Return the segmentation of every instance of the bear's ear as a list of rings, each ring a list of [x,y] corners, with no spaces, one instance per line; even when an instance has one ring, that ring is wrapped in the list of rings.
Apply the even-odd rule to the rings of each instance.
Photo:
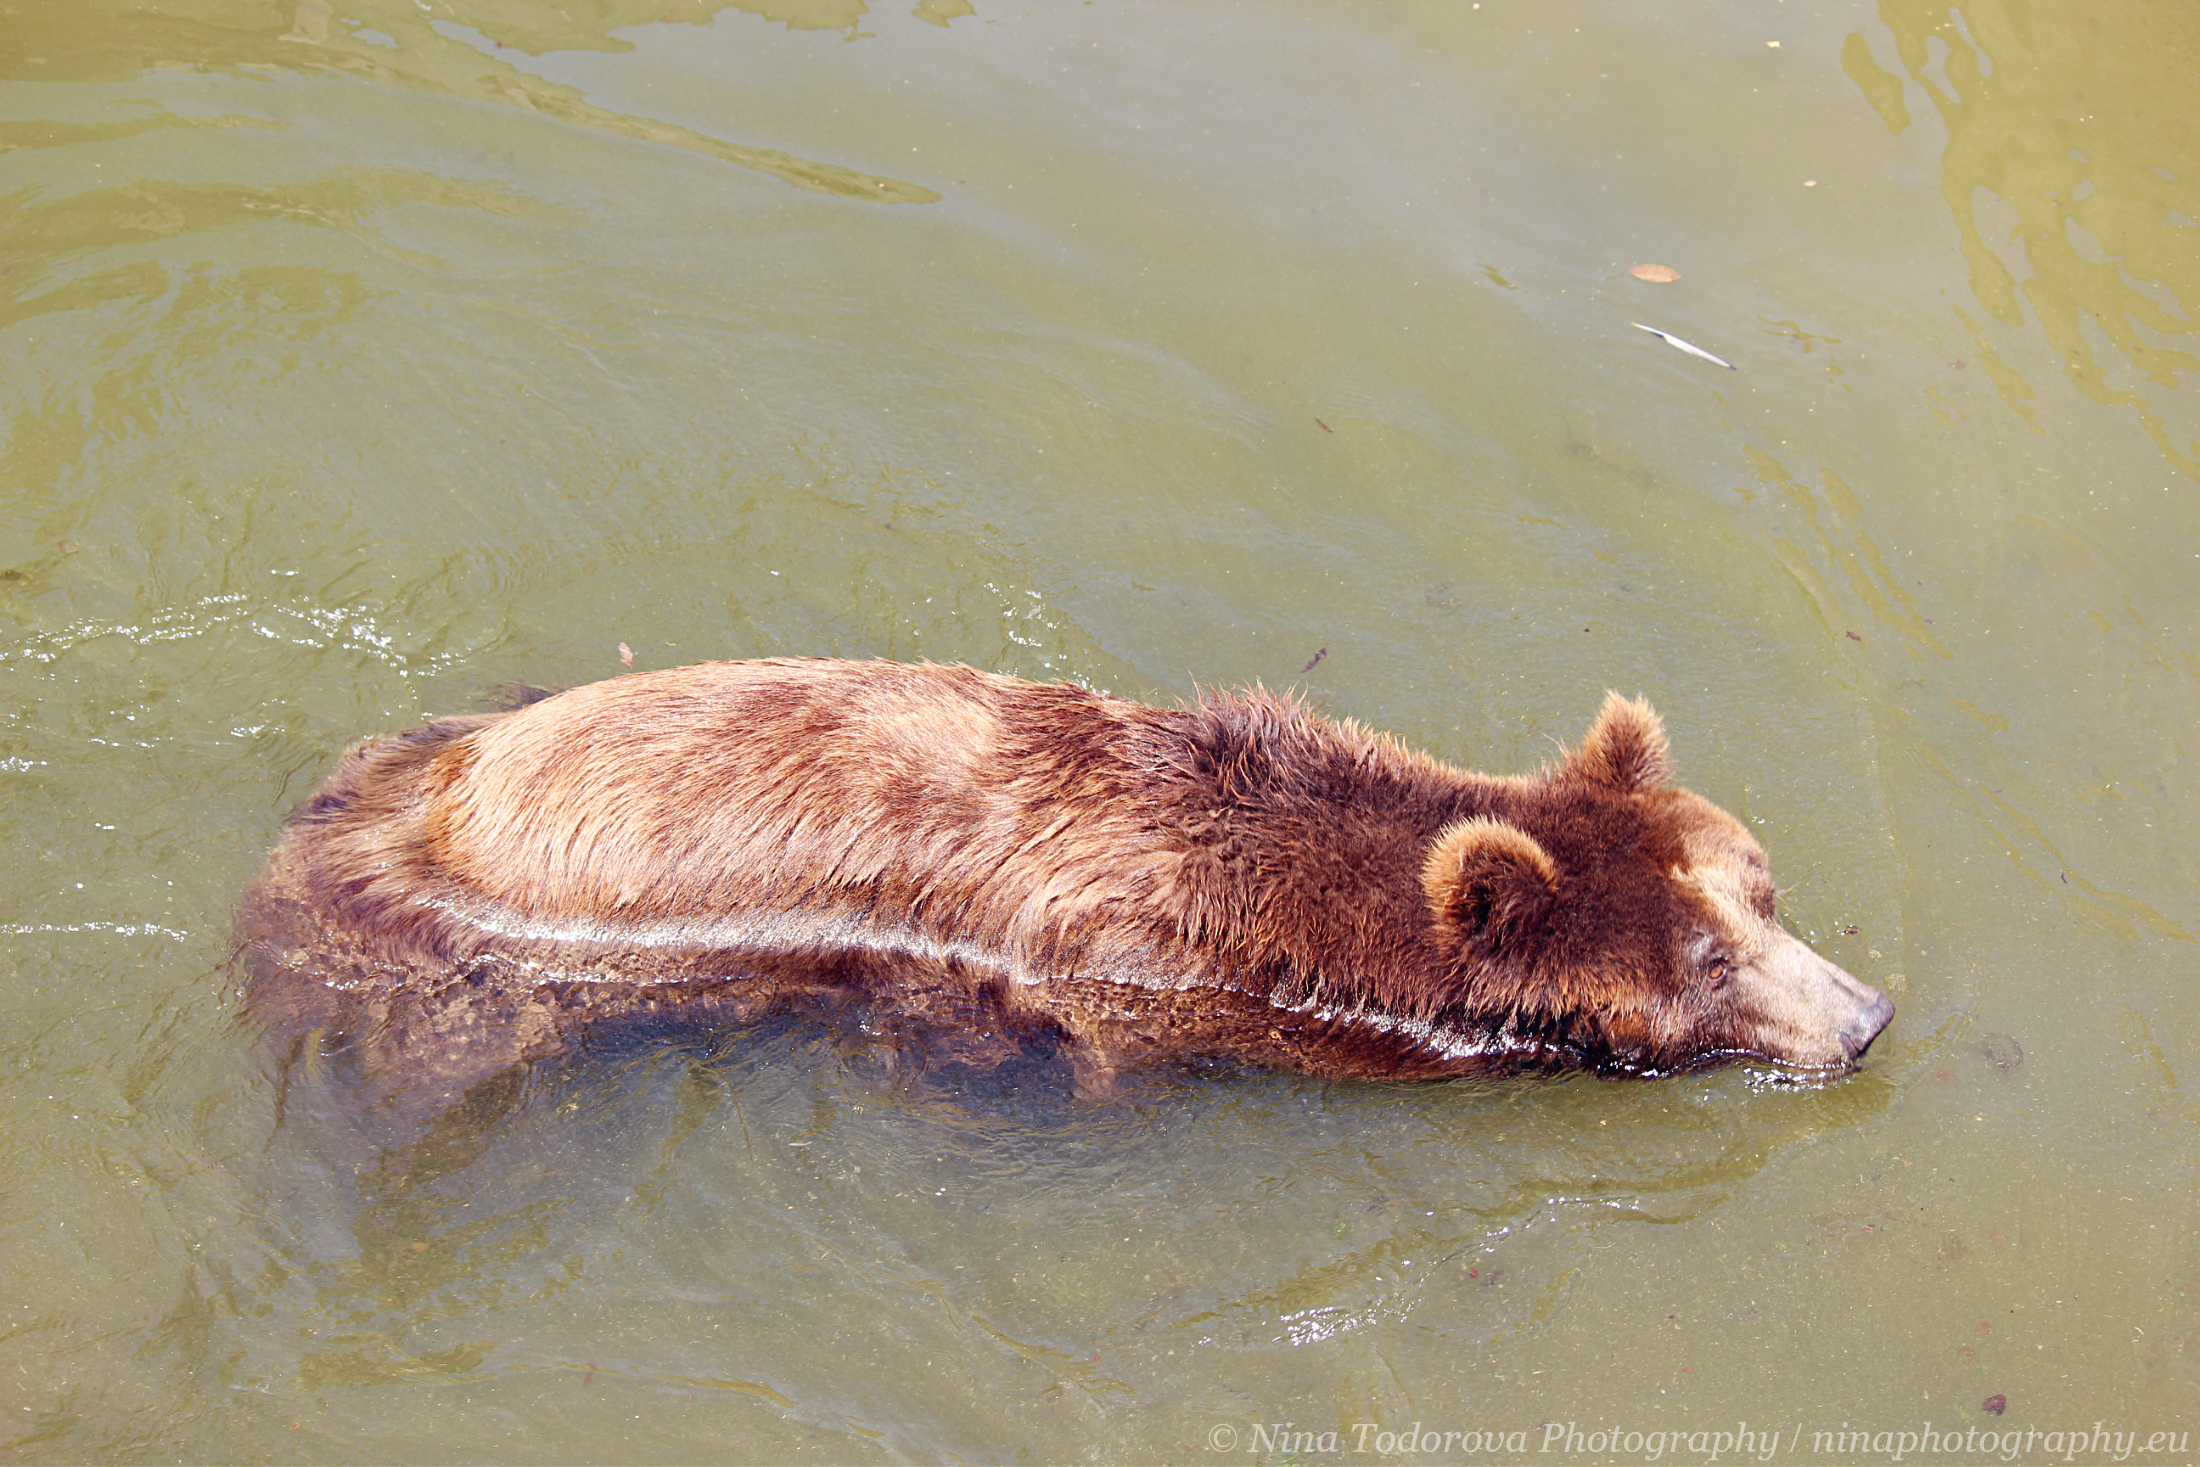
[[[1545,849],[1519,827],[1488,817],[1472,817],[1454,822],[1437,835],[1424,865],[1422,880],[1438,929],[1481,956],[1489,957],[1531,941],[1545,926],[1555,905],[1558,871]]]
[[[1580,748],[1569,753],[1560,772],[1628,793],[1643,793],[1656,789],[1669,780],[1671,769],[1667,741],[1659,715],[1645,702],[1609,692],[1601,710]]]

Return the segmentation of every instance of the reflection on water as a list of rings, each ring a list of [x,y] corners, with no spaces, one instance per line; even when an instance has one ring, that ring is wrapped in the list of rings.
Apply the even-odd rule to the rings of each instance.
[[[801,1421],[881,1430],[898,1450],[921,1456],[942,1430],[983,1441],[1018,1435],[1035,1391],[1110,1414],[1179,1395],[1172,1357],[1202,1360],[1200,1390],[1259,1396],[1262,1377],[1314,1346],[1348,1347],[1441,1316],[1477,1347],[1533,1332],[1559,1309],[1594,1232],[1615,1225],[1685,1226],[1715,1215],[1786,1149],[1881,1113],[1893,1093],[1881,1080],[1813,1091],[1736,1073],[1616,1091],[1585,1079],[1409,1088],[1330,1086],[1283,1076],[1151,1077],[1099,1111],[1016,1085],[885,1084],[864,1057],[784,1022],[729,1040],[715,1061],[675,1054],[537,1077],[445,1115],[422,1140],[342,1167],[337,1186],[309,1185],[270,1209],[271,1225],[310,1220],[256,1275],[230,1284],[225,1310],[256,1320],[237,1382],[258,1389],[368,1387],[464,1376],[480,1401],[514,1403],[551,1373],[564,1393],[601,1380],[758,1396]],[[881,1323],[953,1358],[953,1377],[987,1386],[903,1420],[862,1403],[864,1371],[906,1372]],[[277,1150],[303,1178],[312,1158],[344,1153],[344,1114],[294,1113]],[[1369,1378],[1376,1400],[1406,1407],[1396,1383]],[[1243,1191],[1216,1191],[1218,1166],[1248,1179]],[[1738,1134],[1725,1117],[1746,1104],[1760,1123]],[[716,1240],[700,1253],[678,1239],[699,1225]]]
[[[2200,357],[2155,339],[2200,333],[2200,112],[2192,104],[2190,75],[2163,58],[2196,55],[2193,10],[2136,0],[2082,7],[2036,7],[2017,0],[1980,0],[1956,10],[1924,0],[1880,0],[1879,12],[1909,78],[1930,97],[1949,131],[1941,185],[1959,228],[1973,295],[1991,316],[2011,327],[2023,324],[2020,292],[2074,384],[2095,402],[2130,407],[2167,460],[2200,479],[2200,418],[2131,382],[2130,373],[2167,392],[2200,368]],[[1901,84],[1879,67],[1860,33],[1843,49],[1843,66],[1894,132],[1911,122]],[[1996,353],[1965,314],[2004,401],[2037,429],[2033,388]]]
[[[762,5],[730,5],[699,0],[619,0],[574,7],[490,0],[430,5],[405,0],[303,0],[234,4],[219,0],[165,0],[154,6],[26,0],[8,14],[11,42],[0,71],[19,79],[47,81],[128,81],[149,67],[340,77],[520,109],[608,134],[679,147],[772,175],[799,188],[870,202],[921,203],[939,199],[932,189],[766,148],[742,145],[680,126],[593,106],[579,89],[546,80],[495,54],[507,48],[530,55],[565,49],[624,50],[632,46],[611,31],[651,23],[707,24],[722,10],[746,11],[798,28],[852,29],[867,7],[858,0],[782,0]],[[69,130],[20,127],[0,138],[18,147],[68,141]],[[958,13],[949,5],[933,11],[939,24]]]

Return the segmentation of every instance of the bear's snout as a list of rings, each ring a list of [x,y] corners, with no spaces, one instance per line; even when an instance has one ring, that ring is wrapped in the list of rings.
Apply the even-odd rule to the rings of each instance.
[[[1865,986],[1865,991],[1871,995],[1870,1000],[1839,1032],[1838,1036],[1852,1064],[1860,1060],[1864,1052],[1890,1021],[1894,1012],[1893,1003],[1882,993]]]
[[[1893,1016],[1894,1006],[1882,992],[1820,955],[1784,928],[1775,927],[1773,941],[1743,973],[1742,1044],[1767,1058],[1810,1070],[1852,1069]]]
[[[1895,1008],[1883,992],[1855,977],[1839,966],[1815,954],[1810,954],[1833,991],[1833,1000],[1841,1006],[1834,1013],[1847,1012],[1847,1017],[1834,1025],[1834,1037],[1849,1065],[1858,1063],[1866,1049],[1891,1020]]]

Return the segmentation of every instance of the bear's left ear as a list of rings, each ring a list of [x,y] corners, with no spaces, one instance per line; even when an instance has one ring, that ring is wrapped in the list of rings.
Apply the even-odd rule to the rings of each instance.
[[[1449,824],[1432,843],[1421,877],[1438,929],[1485,960],[1524,945],[1542,932],[1556,904],[1557,867],[1543,847],[1521,828],[1489,817],[1472,817]]]
[[[1560,772],[1628,793],[1644,793],[1662,786],[1671,775],[1668,745],[1660,717],[1646,702],[1608,691],[1603,707],[1580,747],[1568,755]]]

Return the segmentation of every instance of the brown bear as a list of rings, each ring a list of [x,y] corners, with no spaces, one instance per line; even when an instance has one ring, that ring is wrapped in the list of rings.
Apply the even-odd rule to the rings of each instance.
[[[387,1101],[433,1112],[489,1078],[628,1029],[700,1036],[789,1006],[853,999],[873,1020],[940,1037],[975,1066],[1039,1035],[1065,1047],[1083,1089],[1129,1065],[1208,1058],[1344,1077],[1407,1079],[1574,1067],[1646,1075],[1747,1057],[1815,1076],[1849,1070],[1893,1013],[1887,998],[1813,952],[1780,924],[1764,852],[1737,820],[1668,781],[1667,741],[1648,705],[1611,694],[1578,750],[1530,777],[1473,774],[1259,689],[1173,710],[951,666],[808,659],[703,664],[576,687],[514,711],[448,718],[352,748],[323,789],[295,812],[244,910],[249,1008],[267,1028],[371,1079]]]

